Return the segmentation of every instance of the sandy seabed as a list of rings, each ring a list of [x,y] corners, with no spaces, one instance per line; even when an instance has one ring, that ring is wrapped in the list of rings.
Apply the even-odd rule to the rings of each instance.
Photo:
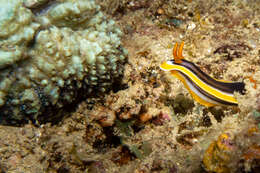
[[[120,172],[131,173],[168,172],[172,173],[181,172],[260,172],[260,44],[260,1],[209,1],[195,0],[181,1],[171,0],[167,1],[161,0],[127,0],[119,1],[99,0],[103,10],[118,23],[125,35],[122,41],[129,54],[121,84],[115,85],[112,91],[99,97],[89,98],[83,101],[71,112],[63,112],[64,118],[58,123],[53,124],[49,123],[38,125],[27,124],[22,127],[0,126],[0,172],[56,172],[60,173],[66,172],[115,173]],[[233,81],[244,81],[246,85],[246,95],[235,94],[239,103],[237,107],[221,107],[207,108],[195,102],[181,82],[166,72],[160,70],[159,66],[163,61],[172,59],[172,49],[174,44],[181,41],[185,43],[183,53],[185,59],[193,62],[206,73],[215,78]]]

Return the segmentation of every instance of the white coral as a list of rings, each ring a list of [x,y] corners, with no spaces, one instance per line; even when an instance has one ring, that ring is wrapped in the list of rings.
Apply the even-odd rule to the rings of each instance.
[[[1,9],[1,4],[5,0],[0,0],[0,15],[8,11],[12,14],[0,18],[0,27],[4,27],[6,30],[0,30],[0,36],[5,38],[0,43],[6,49],[0,51],[0,111],[5,112],[14,119],[29,115],[35,119],[47,106],[62,107],[64,103],[69,103],[74,100],[78,89],[82,88],[89,93],[97,89],[104,91],[111,86],[113,79],[119,76],[122,72],[122,64],[127,53],[121,47],[120,37],[122,33],[115,25],[114,20],[109,20],[99,11],[100,7],[92,0],[66,0],[59,4],[54,5],[43,14],[36,16],[28,9],[22,6],[21,1],[17,0],[12,0],[4,5],[7,10]],[[9,25],[16,29],[6,29]],[[6,97],[10,99],[6,103]],[[32,22],[37,20],[39,23]],[[31,41],[33,45],[30,48]],[[35,34],[38,29],[37,36]],[[9,76],[10,79],[6,80]],[[17,47],[17,49],[12,48]]]

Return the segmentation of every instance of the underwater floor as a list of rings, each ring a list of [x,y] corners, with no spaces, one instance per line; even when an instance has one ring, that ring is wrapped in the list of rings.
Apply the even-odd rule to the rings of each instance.
[[[230,0],[220,1],[186,0],[188,1],[168,0],[96,0],[108,17],[114,19],[123,32],[122,44],[128,52],[128,61],[124,67],[124,76],[120,84],[114,86],[110,92],[98,97],[85,99],[69,111],[62,112],[62,118],[59,122],[36,125],[29,123],[21,127],[7,126],[0,126],[0,173],[11,172],[36,172],[79,173],[83,172],[96,173],[167,173],[183,173],[212,172],[221,173],[238,172],[260,172],[260,1],[243,0],[235,1]],[[184,41],[183,55],[185,59],[195,64],[205,73],[216,79],[229,81],[244,82],[246,91],[244,95],[236,93],[237,106],[218,106],[207,108],[194,100],[181,81],[159,67],[162,62],[173,59],[172,50],[175,44]]]

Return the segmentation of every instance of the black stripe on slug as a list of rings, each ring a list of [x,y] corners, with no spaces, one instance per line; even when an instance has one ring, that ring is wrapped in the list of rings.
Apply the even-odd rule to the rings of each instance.
[[[191,83],[194,88],[203,95],[211,100],[212,100],[220,104],[225,105],[232,105],[234,106],[238,104],[230,102],[229,102],[218,98],[208,93],[204,90],[202,89],[193,82],[188,76],[183,73],[179,71],[178,72],[190,83]]]
[[[204,82],[213,87],[219,90],[228,93],[232,93],[232,95],[235,91],[240,93],[243,94],[245,93],[245,84],[242,82],[224,82],[218,81],[212,78],[208,75],[205,73],[198,67],[193,63],[183,59],[181,61],[183,62],[179,63],[175,63],[175,61],[173,60],[171,60],[173,64],[182,66],[188,69],[197,76]]]

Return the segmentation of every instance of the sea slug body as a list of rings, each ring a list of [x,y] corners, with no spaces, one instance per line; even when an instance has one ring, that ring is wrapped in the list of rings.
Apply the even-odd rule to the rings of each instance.
[[[205,73],[198,67],[193,63],[184,59],[182,55],[182,51],[184,44],[183,41],[179,48],[176,42],[173,52],[174,59],[165,62],[160,65],[160,68],[165,71],[170,71],[172,75],[178,78],[184,85],[192,96],[194,100],[205,106],[209,107],[218,105],[227,106],[229,105],[234,106],[238,104],[238,103],[234,96],[234,92],[238,92],[242,94],[244,93],[244,89],[245,85],[243,82],[234,82],[219,80],[214,79]]]

